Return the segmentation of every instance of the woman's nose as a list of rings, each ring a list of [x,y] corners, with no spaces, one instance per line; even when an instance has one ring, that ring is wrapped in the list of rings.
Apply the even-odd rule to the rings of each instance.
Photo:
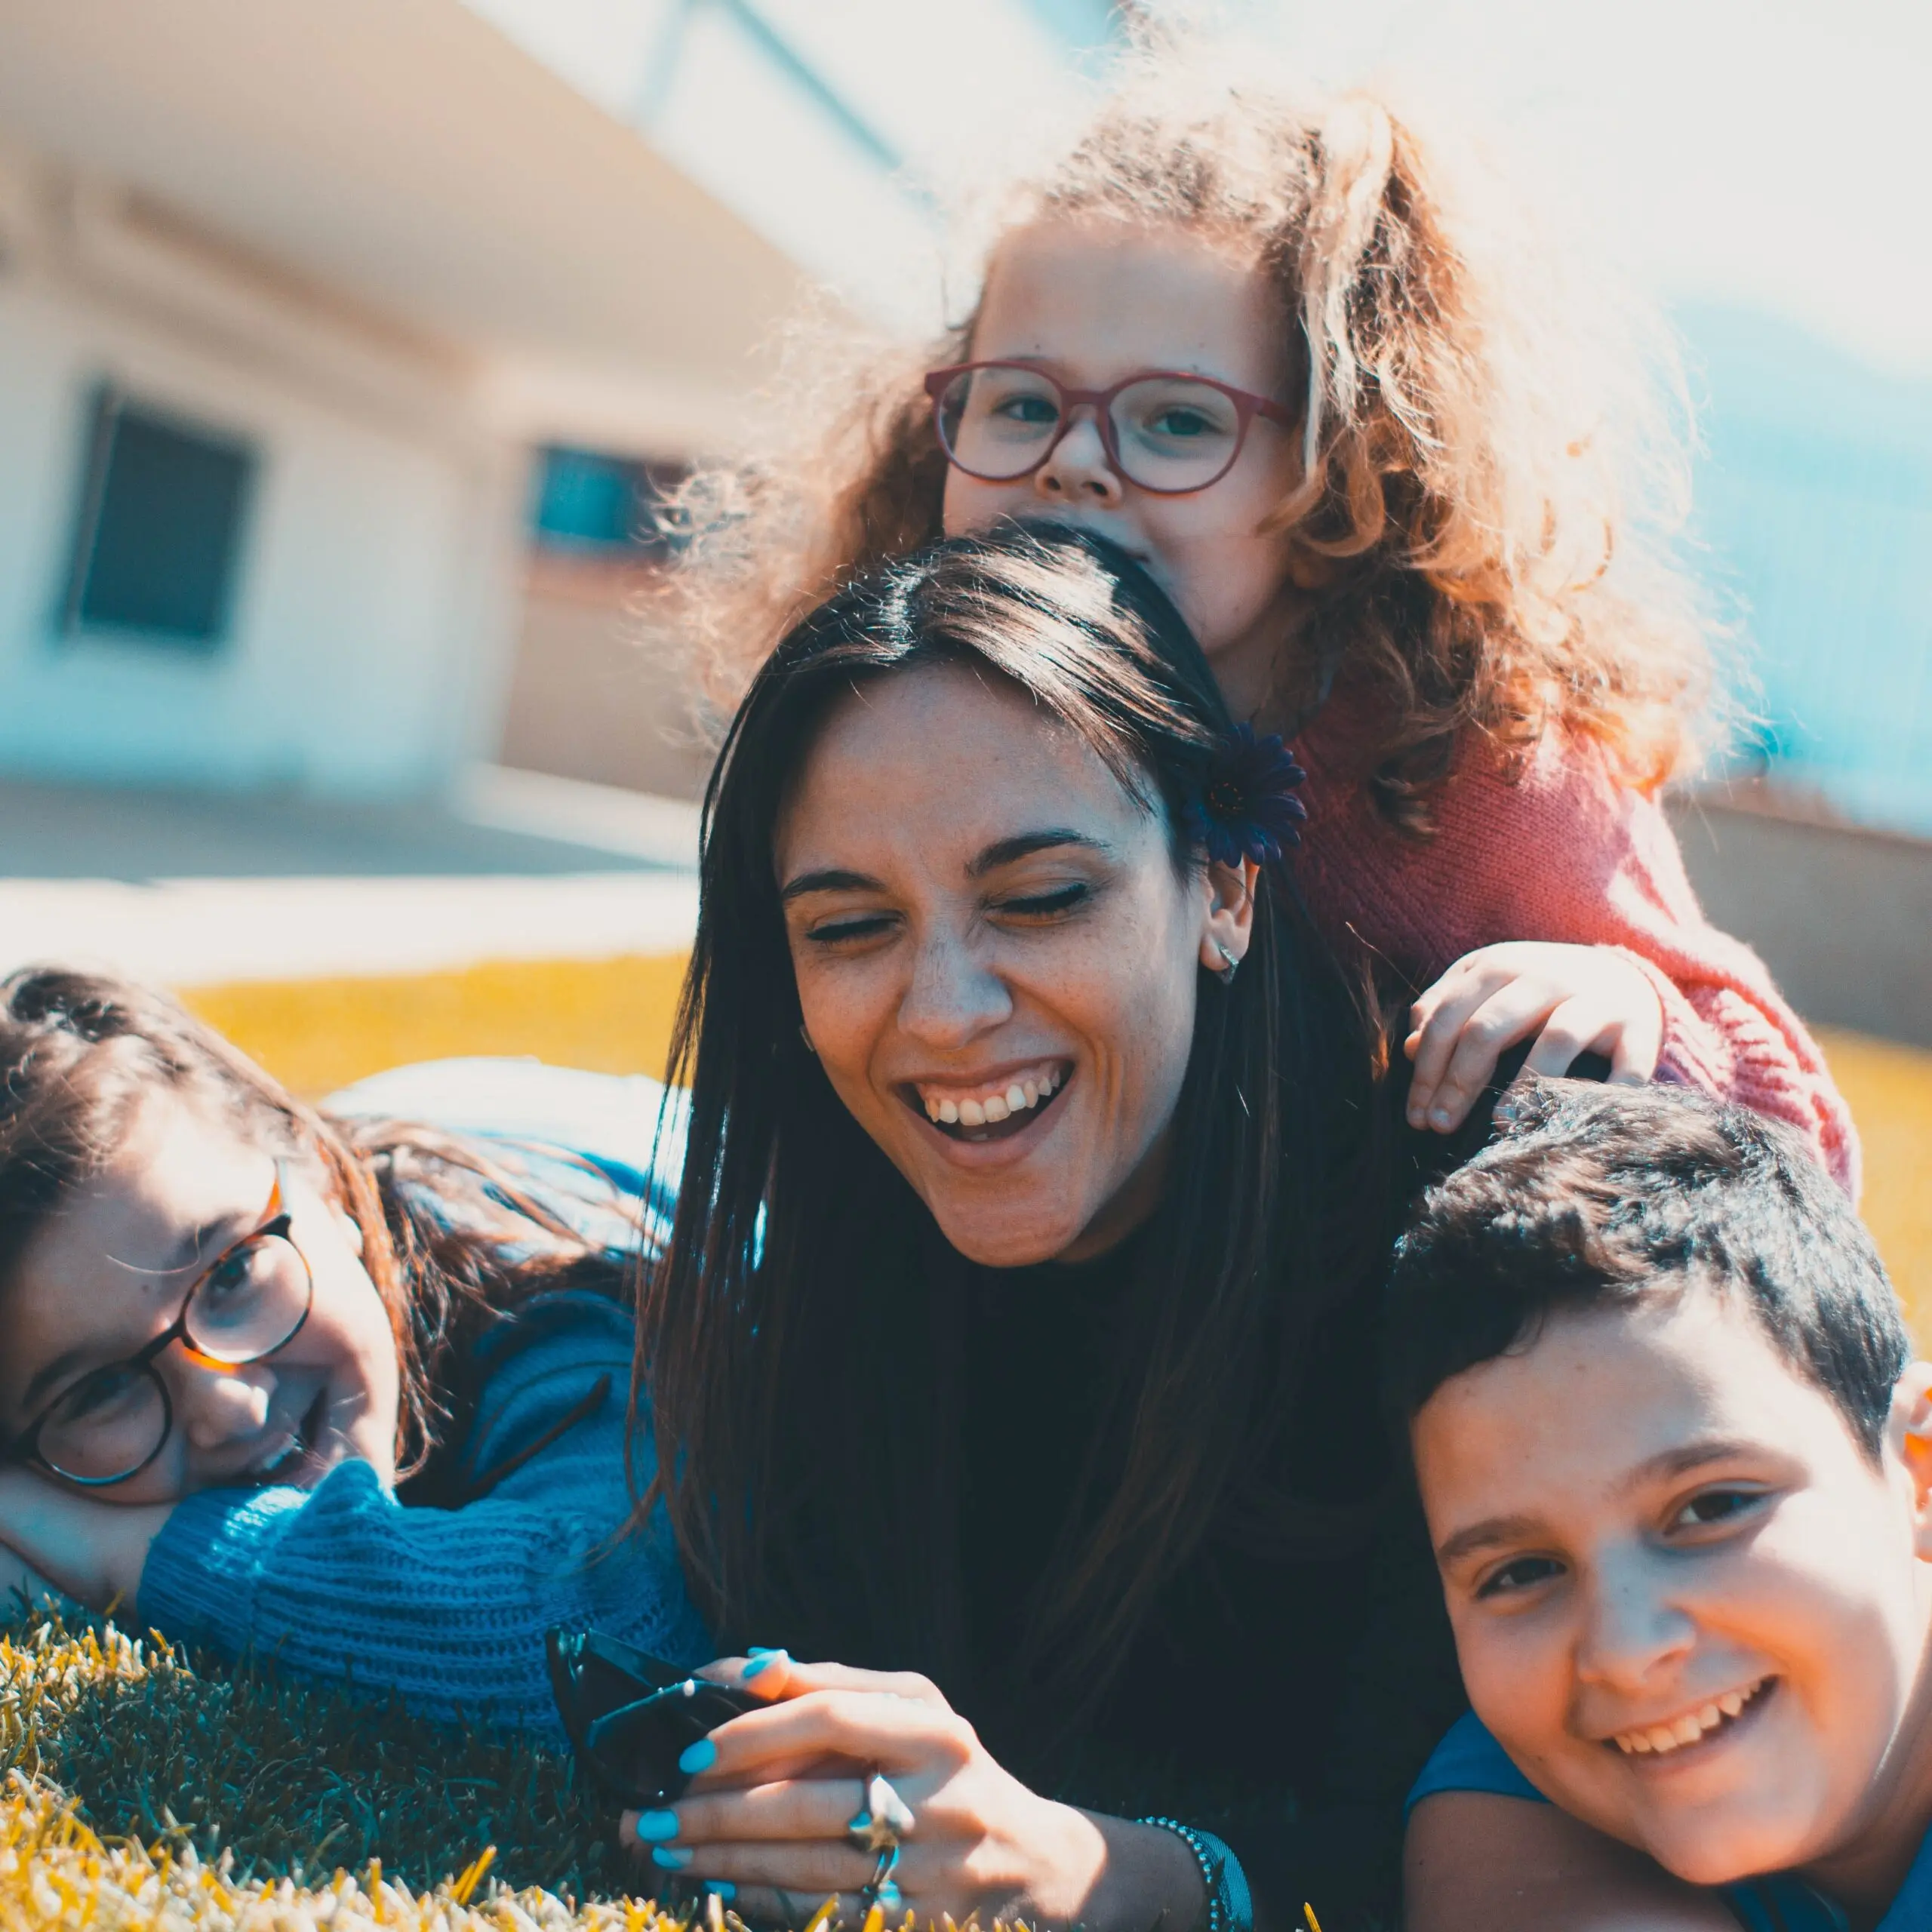
[[[1635,1554],[1601,1564],[1592,1583],[1577,1663],[1579,1674],[1586,1679],[1621,1691],[1640,1692],[1652,1681],[1657,1671],[1681,1660],[1694,1646],[1697,1632],[1694,1620],[1676,1599],[1660,1564],[1647,1554]]]
[[[1084,408],[1075,413],[1035,476],[1035,494],[1057,506],[1075,503],[1091,506],[1113,506],[1122,500],[1123,487],[1108,455],[1095,416],[1091,409]]]
[[[900,1024],[906,1032],[935,1049],[952,1050],[968,1043],[980,1032],[1002,1022],[1012,1011],[1011,998],[1004,983],[962,939],[949,935],[928,940],[918,950],[912,978],[900,1004]]]
[[[171,1381],[171,1392],[176,1412],[177,1424],[193,1448],[205,1451],[217,1450],[232,1442],[258,1433],[266,1423],[276,1382],[272,1371],[258,1364],[238,1368],[207,1365],[191,1358],[183,1360]]]

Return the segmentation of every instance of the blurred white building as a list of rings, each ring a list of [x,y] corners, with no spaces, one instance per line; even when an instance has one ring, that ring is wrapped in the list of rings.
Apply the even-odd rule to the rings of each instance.
[[[131,7],[115,0],[0,0],[0,773],[118,783],[280,786],[371,798],[431,792],[499,743],[521,591],[529,448],[548,441],[676,454],[728,443],[761,337],[796,291],[788,258],[605,111],[456,0],[183,0]]]

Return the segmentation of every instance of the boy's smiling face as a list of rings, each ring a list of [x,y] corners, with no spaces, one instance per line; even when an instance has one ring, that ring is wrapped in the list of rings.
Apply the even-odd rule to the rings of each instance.
[[[1932,1811],[1932,1713],[1924,1659],[1932,1613],[1932,1542],[1925,1497],[1927,1452],[1907,1430],[1924,1426],[1930,1370],[1916,1364],[1901,1384],[1879,1463],[1868,1457],[1832,1400],[1783,1358],[1741,1296],[1697,1285],[1629,1304],[1555,1314],[1532,1342],[1444,1382],[1413,1425],[1416,1465],[1469,1694],[1477,1713],[1540,1789],[1576,1815],[1698,1884],[1801,1866],[1842,1896],[1887,1896]]]

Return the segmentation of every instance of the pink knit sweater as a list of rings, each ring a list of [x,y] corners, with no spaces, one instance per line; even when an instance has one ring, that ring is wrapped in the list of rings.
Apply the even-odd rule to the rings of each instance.
[[[1816,1045],[1752,950],[1709,924],[1690,885],[1675,835],[1657,801],[1619,780],[1599,749],[1558,733],[1544,739],[1513,780],[1472,740],[1435,803],[1435,835],[1423,842],[1398,834],[1379,816],[1368,790],[1365,700],[1340,691],[1299,737],[1294,749],[1309,774],[1304,794],[1311,817],[1295,863],[1312,915],[1338,943],[1352,934],[1420,990],[1464,953],[1501,940],[1535,940],[1616,946],[1644,971],[1662,1000],[1666,1027],[1659,1077],[1699,1086],[1797,1126],[1854,1199],[1859,1185],[1859,1146],[1849,1112]]]

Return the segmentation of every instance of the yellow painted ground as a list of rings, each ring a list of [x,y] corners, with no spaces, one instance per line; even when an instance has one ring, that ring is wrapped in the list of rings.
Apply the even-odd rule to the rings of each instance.
[[[1833,1029],[1820,1029],[1819,1038],[1861,1133],[1865,1161],[1863,1212],[1909,1312],[1922,1347],[1932,1350],[1932,1053]]]
[[[312,1097],[374,1071],[411,1060],[461,1054],[530,1054],[552,1063],[605,1071],[662,1073],[683,961],[681,957],[632,957],[597,962],[503,963],[429,975],[237,984],[191,990],[189,1003],[297,1091]],[[1832,1029],[1820,1035],[1860,1128],[1866,1151],[1865,1212],[1923,1340],[1932,1347],[1932,1054]]]
[[[427,974],[234,983],[183,990],[186,1003],[298,1094],[312,1099],[367,1075],[412,1061],[466,1054],[532,1056],[549,1063],[602,1072],[663,1074],[685,958],[681,955],[626,957],[600,961],[505,962]]]

